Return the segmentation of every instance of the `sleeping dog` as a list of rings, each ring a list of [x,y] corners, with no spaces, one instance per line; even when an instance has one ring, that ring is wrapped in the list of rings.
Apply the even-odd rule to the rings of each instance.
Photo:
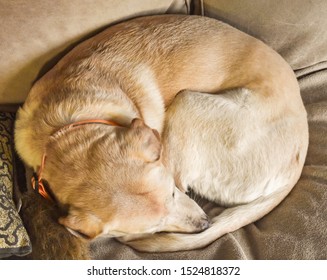
[[[22,159],[39,174],[33,181],[35,190],[65,211],[57,221],[75,235],[91,239],[101,236],[117,237],[135,248],[145,251],[174,251],[203,247],[222,235],[235,230],[264,216],[283,200],[298,180],[304,163],[308,144],[308,130],[305,110],[300,96],[298,84],[291,68],[277,53],[258,40],[216,20],[197,16],[164,15],[138,18],[115,25],[77,46],[33,86],[23,106],[18,113],[15,129],[16,148]],[[189,187],[198,194],[229,208],[209,222],[203,210],[185,194]]]

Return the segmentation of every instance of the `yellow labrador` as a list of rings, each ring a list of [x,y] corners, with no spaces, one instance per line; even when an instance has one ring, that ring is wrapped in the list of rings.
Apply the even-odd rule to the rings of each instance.
[[[58,221],[74,234],[92,238],[103,235],[121,238],[137,249],[149,251],[173,251],[202,247],[224,234],[259,219],[274,208],[290,191],[299,178],[303,166],[308,144],[308,132],[306,114],[293,71],[279,55],[260,41],[216,20],[198,16],[165,15],[134,19],[111,27],[76,47],[34,85],[23,107],[19,110],[16,125],[16,148],[22,159],[39,173],[34,185],[43,195],[52,197],[68,213]],[[202,209],[184,193],[189,185],[197,193],[230,208],[215,218],[208,230],[208,220]],[[165,110],[170,104],[167,120],[167,127],[164,134]],[[154,232],[179,232],[158,234]],[[175,100],[176,95],[184,90]]]

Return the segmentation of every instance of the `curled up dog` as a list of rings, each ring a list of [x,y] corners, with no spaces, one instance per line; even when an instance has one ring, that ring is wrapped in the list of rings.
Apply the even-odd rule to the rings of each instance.
[[[39,174],[33,183],[45,196],[49,196],[65,213],[57,221],[75,235],[90,239],[102,236],[115,237],[135,248],[145,251],[175,251],[203,247],[225,234],[263,217],[284,199],[298,180],[304,163],[308,144],[308,130],[305,110],[301,99],[297,82],[292,70],[278,54],[258,40],[216,20],[194,16],[168,15],[134,19],[111,27],[76,47],[34,85],[24,105],[18,113],[15,136],[17,150],[22,159]],[[184,193],[189,189],[227,208],[223,213],[209,221],[203,210]]]

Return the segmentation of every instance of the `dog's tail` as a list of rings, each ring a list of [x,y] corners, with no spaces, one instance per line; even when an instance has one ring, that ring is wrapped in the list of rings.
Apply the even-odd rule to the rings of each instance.
[[[290,192],[294,185],[294,184],[284,187],[280,190],[264,197],[261,197],[247,204],[245,204],[226,209],[219,215],[213,218],[213,221],[210,227],[201,233],[190,234],[174,233],[161,233],[145,236],[139,239],[124,241],[123,242],[140,251],[147,252],[170,252],[202,248],[213,242],[220,237],[258,220],[267,214],[281,202]]]

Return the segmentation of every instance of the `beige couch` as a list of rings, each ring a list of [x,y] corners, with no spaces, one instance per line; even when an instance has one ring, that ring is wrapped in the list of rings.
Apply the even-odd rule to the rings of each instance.
[[[20,0],[10,1],[0,0],[0,142],[0,257],[16,258],[30,253],[33,246],[31,239],[20,219],[17,210],[20,201],[19,192],[26,191],[25,173],[13,150],[13,138],[12,127],[16,109],[24,101],[33,82],[47,71],[66,53],[75,45],[110,25],[123,20],[137,16],[164,13],[197,13],[224,21],[262,40],[276,50],[287,60],[294,70],[300,83],[302,97],[308,112],[310,135],[309,151],[301,179],[290,194],[275,210],[259,221],[224,236],[204,249],[185,252],[158,254],[150,254],[140,253],[112,239],[102,239],[92,243],[92,256],[96,259],[327,259],[327,85],[327,2],[323,0],[310,1],[306,0],[263,0],[148,0],[137,1],[103,0],[94,1],[74,0],[69,1],[31,0]],[[13,201],[13,188],[17,197]]]

